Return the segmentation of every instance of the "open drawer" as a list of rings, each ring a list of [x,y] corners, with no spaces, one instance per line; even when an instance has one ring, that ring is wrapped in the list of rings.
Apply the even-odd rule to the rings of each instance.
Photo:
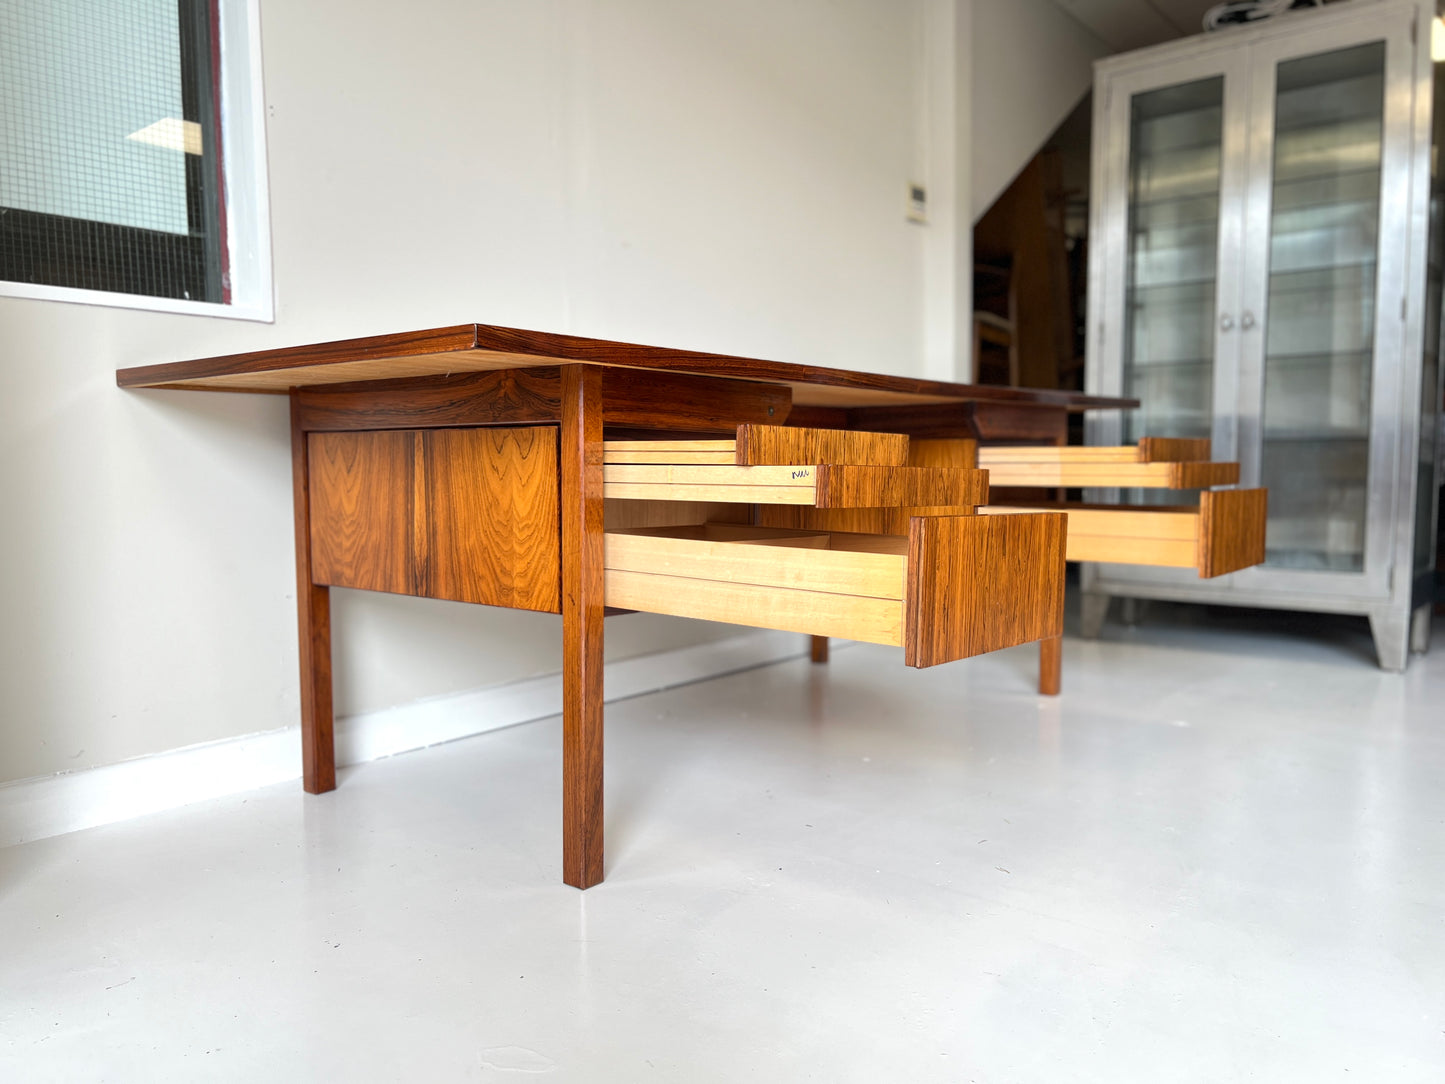
[[[609,440],[604,442],[604,496],[610,499],[792,505],[822,508],[934,507],[973,508],[987,500],[987,476],[980,470],[949,465],[910,466],[907,436],[765,425],[739,425],[736,440]]]
[[[1209,441],[1178,438],[1145,438],[1136,446],[999,446],[978,448],[977,465],[989,471],[990,485],[997,487],[1110,487],[1192,489],[1237,484],[1240,476],[1238,462],[1209,462]]]
[[[804,531],[721,524],[609,531],[606,535],[605,599],[613,607],[903,646],[908,666],[923,667],[1062,634],[1066,516],[1055,512],[1003,516],[924,516],[912,518],[907,536]]]
[[[1258,564],[1264,560],[1267,490],[1257,489],[1202,491],[1199,506],[1142,507],[1068,504],[991,506],[979,510],[988,517],[1038,512],[1042,507],[1068,514],[1067,559],[1073,561],[1092,561],[1168,567],[1197,568],[1200,578],[1209,578]]]

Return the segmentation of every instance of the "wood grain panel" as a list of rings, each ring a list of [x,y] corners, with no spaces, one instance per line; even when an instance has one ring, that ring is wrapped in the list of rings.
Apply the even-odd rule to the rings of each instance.
[[[435,598],[560,613],[560,555],[558,525],[557,429],[553,426],[512,428],[438,429],[425,433],[427,558],[421,593]]]
[[[307,437],[311,500],[310,538],[313,582],[320,584],[405,594],[416,593],[413,563],[414,462],[423,434],[402,431],[354,433],[313,433]]]
[[[293,482],[295,565],[297,585],[301,732],[303,764],[303,788],[314,795],[336,788],[333,724],[332,661],[330,627],[329,588],[316,582],[312,562],[311,528],[312,506],[308,439],[300,424],[298,406],[293,396],[290,406]]]
[[[789,416],[793,390],[784,384],[622,368],[603,369],[602,394],[605,426],[733,434],[740,422],[781,423]]]
[[[603,400],[601,372],[591,366],[565,369],[562,384],[563,418],[560,429],[563,656],[563,876],[566,884],[585,889],[603,880],[604,810],[603,793],[605,558],[603,481]]]
[[[848,410],[845,416],[847,428],[861,431],[899,433],[914,439],[921,437],[953,438],[978,436],[974,406],[972,402],[953,402],[938,404],[905,404],[856,407]]]
[[[857,432],[833,429],[805,428],[770,425],[744,424],[736,428],[736,463],[740,465],[779,464],[784,465],[843,464],[855,465],[903,466],[908,463],[909,438],[901,434]]]
[[[1059,513],[1038,513],[1033,515],[916,517],[909,532],[908,591],[905,606],[905,660],[909,666],[924,667],[1062,634],[1066,531],[1067,516]]]
[[[1138,442],[1140,462],[1181,461],[1208,461],[1211,455],[1211,440],[1207,438],[1171,438],[1145,437]]]
[[[816,396],[816,402],[854,404],[962,400],[1041,404],[1070,411],[1105,406],[1137,407],[1137,401],[1031,389],[974,386],[595,339],[482,324],[460,325],[124,369],[116,374],[120,387],[187,387],[277,391],[305,385],[571,363],[688,373],[778,384]],[[736,418],[732,421],[783,421],[777,415],[770,418]]]
[[[308,438],[314,499],[311,532],[314,578],[324,584],[553,612],[559,609],[558,481],[555,426],[312,433]]]
[[[910,440],[908,447],[908,465],[920,467],[943,467],[979,469],[977,441],[966,438],[917,438]]]
[[[839,429],[854,428],[849,425],[849,411],[846,407],[817,405],[805,402],[797,397],[795,388],[795,397],[792,410],[787,420],[789,425],[807,427]]]
[[[307,431],[449,427],[531,422],[556,422],[560,417],[560,369],[553,367],[482,373],[469,373],[362,384],[344,384],[300,389],[296,394],[302,426]]]
[[[984,471],[941,467],[882,467],[823,464],[816,468],[816,506],[820,508],[905,506],[975,506],[987,502],[988,478]]]
[[[1208,491],[1201,493],[1200,515],[1201,519],[1199,571],[1202,578],[1209,578],[1262,563],[1265,558],[1265,536],[1267,513],[1267,490],[1262,488]]]
[[[1170,487],[1178,489],[1201,489],[1216,486],[1237,485],[1240,477],[1240,468],[1238,462],[1178,462],[1168,464],[1170,471]]]

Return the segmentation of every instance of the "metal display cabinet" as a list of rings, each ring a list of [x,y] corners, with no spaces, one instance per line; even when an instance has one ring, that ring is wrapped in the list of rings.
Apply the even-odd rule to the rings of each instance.
[[[1428,637],[1438,482],[1436,446],[1441,388],[1441,184],[1432,174],[1443,109],[1432,108],[1439,91],[1431,58],[1432,3],[1422,0],[1354,0],[1103,60],[1096,65],[1087,367],[1089,393],[1138,397],[1141,410],[1089,418],[1088,443],[1114,445],[1149,437],[1211,437],[1213,458],[1241,462],[1241,485],[1269,487],[1266,562],[1209,582],[1175,570],[1088,563],[1083,570],[1085,634],[1096,633],[1112,596],[1368,615],[1381,667],[1403,671],[1410,650],[1424,651]],[[1148,502],[1149,493],[1092,492],[1089,499]]]

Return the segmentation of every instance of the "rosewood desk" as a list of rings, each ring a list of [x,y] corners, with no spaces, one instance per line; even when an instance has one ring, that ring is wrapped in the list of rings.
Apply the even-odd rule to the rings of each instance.
[[[291,406],[299,622],[304,787],[313,794],[335,788],[328,587],[335,585],[560,613],[564,646],[563,880],[583,889],[603,880],[603,618],[610,611],[644,610],[898,645],[910,665],[925,666],[1039,639],[1056,659],[1062,616],[1065,515],[1048,511],[994,517],[973,514],[988,501],[987,474],[948,451],[971,442],[1064,445],[1069,411],[1137,406],[1133,400],[895,377],[471,324],[447,328],[125,369],[117,373],[118,386],[285,394]],[[782,520],[811,508],[854,519],[826,530]]]

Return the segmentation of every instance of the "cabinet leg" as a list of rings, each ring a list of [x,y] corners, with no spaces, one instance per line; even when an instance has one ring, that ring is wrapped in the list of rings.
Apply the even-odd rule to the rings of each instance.
[[[563,880],[582,890],[603,881],[603,774],[604,550],[601,370],[584,364],[562,367],[561,494],[563,657]]]
[[[829,638],[825,636],[815,636],[811,636],[811,661],[816,664],[826,664],[829,660]]]
[[[309,471],[306,435],[300,426],[295,395],[291,399],[291,417],[299,646],[303,784],[306,792],[317,794],[336,789],[334,745],[329,599],[329,587],[313,584],[311,564]]]
[[[1408,661],[1410,612],[1401,608],[1383,608],[1370,612],[1369,619],[1380,668],[1392,672],[1404,672]]]
[[[1099,636],[1106,618],[1111,600],[1111,595],[1093,592],[1084,592],[1081,596],[1081,632],[1086,639],[1095,639]]]
[[[1413,654],[1425,654],[1429,649],[1431,633],[1432,612],[1433,608],[1429,603],[1414,610],[1411,618],[1410,635],[1410,649]]]
[[[1047,638],[1040,641],[1040,663],[1039,694],[1052,696],[1059,695],[1061,688],[1062,650],[1062,636]]]

